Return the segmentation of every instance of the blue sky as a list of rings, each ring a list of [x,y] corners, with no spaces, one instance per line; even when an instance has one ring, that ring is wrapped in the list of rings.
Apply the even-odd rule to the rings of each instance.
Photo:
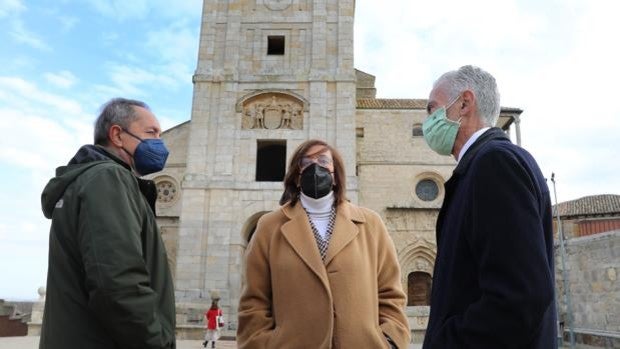
[[[121,0],[0,0],[0,180],[0,298],[23,299],[36,298],[36,288],[46,283],[48,222],[40,212],[40,192],[56,167],[67,162],[81,144],[92,143],[92,124],[101,104],[115,96],[140,99],[149,103],[165,129],[190,119],[192,88],[191,78],[196,63],[202,1]],[[387,98],[426,98],[433,81],[439,74],[466,64],[481,66],[496,76],[502,96],[502,105],[523,108],[522,121],[523,146],[534,154],[546,176],[556,171],[559,201],[605,193],[620,194],[620,153],[619,148],[620,112],[616,106],[620,56],[615,35],[620,29],[617,17],[620,9],[614,0],[513,0],[429,1],[393,0],[386,1],[358,0],[356,5],[355,38],[355,67],[377,76],[378,97]]]

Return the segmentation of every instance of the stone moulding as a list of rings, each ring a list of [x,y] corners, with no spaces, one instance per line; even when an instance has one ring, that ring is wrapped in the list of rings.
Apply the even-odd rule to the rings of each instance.
[[[419,271],[427,273],[432,276],[433,274],[433,270],[436,254],[436,245],[423,238],[419,238],[414,242],[410,244],[400,251],[398,255],[400,264],[403,270],[402,277],[404,283],[409,272]]]

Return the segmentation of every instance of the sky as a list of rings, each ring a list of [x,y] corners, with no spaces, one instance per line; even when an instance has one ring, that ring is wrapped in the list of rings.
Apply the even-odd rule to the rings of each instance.
[[[191,119],[192,75],[196,66],[202,0],[165,1],[161,0],[0,0],[0,183],[0,299],[36,299],[38,288],[46,283],[49,223],[40,212],[40,193],[57,166],[64,165],[82,144],[92,143],[93,123],[101,104],[113,97],[120,96],[147,101],[165,129]],[[620,81],[620,50],[616,35],[620,30],[620,3],[613,0],[471,0],[467,2],[452,0],[419,1],[403,0],[356,0],[354,66],[375,76],[379,98],[427,98],[433,81],[444,72],[469,64],[480,66],[496,77],[504,106],[524,109],[521,117],[522,145],[535,156],[545,176],[555,175],[559,202],[597,194],[620,194],[620,111],[616,84]]]

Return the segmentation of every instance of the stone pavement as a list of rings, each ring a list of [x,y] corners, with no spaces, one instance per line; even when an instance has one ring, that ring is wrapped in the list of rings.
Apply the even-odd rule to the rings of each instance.
[[[38,349],[39,337],[37,336],[27,336],[23,337],[0,337],[0,349]],[[202,349],[201,341],[197,340],[179,340],[177,343],[177,349]],[[216,347],[218,349],[237,349],[235,341],[218,341]],[[409,349],[421,349],[421,344],[410,344]],[[568,347],[563,347],[559,349],[568,349]],[[579,344],[576,348],[580,348]]]
[[[25,337],[0,337],[0,349],[38,349],[39,337],[35,336],[27,336]],[[179,340],[177,343],[177,349],[202,349],[201,341],[197,340]],[[216,347],[218,349],[237,349],[235,341],[218,341]],[[421,349],[421,345],[412,343],[408,349]]]

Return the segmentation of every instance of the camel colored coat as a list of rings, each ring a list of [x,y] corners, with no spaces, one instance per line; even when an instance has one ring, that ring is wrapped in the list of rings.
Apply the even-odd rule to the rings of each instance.
[[[385,336],[389,336],[399,348],[407,348],[410,337],[408,321],[404,313],[405,297],[400,284],[400,270],[393,243],[380,217],[373,211],[345,202],[337,207],[335,225],[325,260],[322,262],[307,216],[300,203],[291,207],[289,203],[261,218],[246,253],[245,285],[240,299],[237,338],[239,348],[259,349],[268,348],[286,349],[295,348],[321,349],[325,348],[362,349],[390,348]]]

